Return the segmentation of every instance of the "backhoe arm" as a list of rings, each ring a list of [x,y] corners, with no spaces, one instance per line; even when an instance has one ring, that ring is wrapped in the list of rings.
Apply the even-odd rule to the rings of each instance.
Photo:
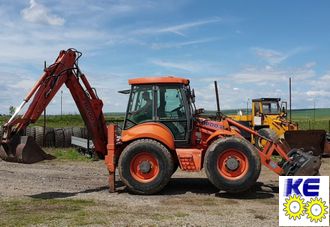
[[[73,49],[69,49],[66,51],[62,50],[54,63],[44,70],[44,72],[40,79],[29,93],[10,119],[4,126],[4,135],[1,144],[6,152],[15,155],[15,151],[13,151],[13,146],[9,146],[14,137],[18,136],[19,132],[26,128],[30,124],[36,122],[42,113],[62,86],[66,84],[71,93],[76,104],[88,129],[91,133],[95,149],[98,154],[105,155],[107,151],[106,145],[107,141],[107,128],[102,110],[103,104],[89,84],[84,74],[82,74],[78,66],[78,60],[81,55],[81,53]],[[33,96],[31,103],[26,111],[21,117],[16,117],[25,104],[29,102]]]

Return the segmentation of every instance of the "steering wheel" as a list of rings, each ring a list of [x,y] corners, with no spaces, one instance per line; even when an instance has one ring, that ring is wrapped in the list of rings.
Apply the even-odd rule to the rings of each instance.
[[[172,113],[179,110],[179,109],[183,107],[183,105],[180,105],[180,106],[170,111]]]

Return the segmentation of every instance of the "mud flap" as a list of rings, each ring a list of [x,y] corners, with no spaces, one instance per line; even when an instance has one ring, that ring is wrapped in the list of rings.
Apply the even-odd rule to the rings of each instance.
[[[283,163],[282,166],[284,173],[283,175],[290,176],[314,176],[319,175],[319,171],[321,164],[321,158],[318,156],[312,155],[312,152],[303,152],[302,150],[296,149],[292,149],[287,155],[293,159]]]
[[[290,147],[295,148],[302,148],[306,151],[312,151],[314,156],[318,156],[323,154],[324,150],[325,140],[326,136],[326,132],[323,130],[298,130],[294,131],[286,131],[284,135],[286,141],[289,145]]]
[[[0,147],[0,158],[5,161],[23,163],[30,164],[38,162],[45,160],[50,160],[55,158],[55,157],[44,152],[39,145],[35,142],[33,138],[29,136],[14,136],[9,143],[3,143]]]

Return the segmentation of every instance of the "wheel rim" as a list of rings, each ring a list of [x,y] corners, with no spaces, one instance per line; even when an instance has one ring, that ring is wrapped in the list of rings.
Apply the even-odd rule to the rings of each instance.
[[[130,171],[133,178],[138,181],[143,183],[147,183],[152,181],[156,178],[159,173],[159,166],[158,162],[156,158],[153,154],[146,152],[142,152],[140,153],[135,155],[131,161],[130,164]]]
[[[249,168],[248,159],[247,157],[242,151],[234,149],[228,149],[221,153],[218,158],[217,163],[218,170],[221,176],[222,176],[227,179],[232,180],[236,180],[243,177],[247,174]]]

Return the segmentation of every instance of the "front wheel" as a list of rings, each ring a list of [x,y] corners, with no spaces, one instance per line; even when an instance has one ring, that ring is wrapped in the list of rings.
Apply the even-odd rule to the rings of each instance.
[[[221,138],[213,142],[208,149],[205,155],[204,164],[206,174],[211,183],[217,187],[230,193],[237,193],[245,191],[251,188],[255,183],[260,175],[261,167],[261,163],[259,155],[256,149],[245,140],[240,138],[229,137],[231,138]]]
[[[121,180],[128,188],[131,191],[138,194],[153,194],[159,192],[169,181],[173,171],[173,158],[167,148],[157,141],[149,139],[141,139],[133,142],[125,148],[119,158],[118,167]]]

